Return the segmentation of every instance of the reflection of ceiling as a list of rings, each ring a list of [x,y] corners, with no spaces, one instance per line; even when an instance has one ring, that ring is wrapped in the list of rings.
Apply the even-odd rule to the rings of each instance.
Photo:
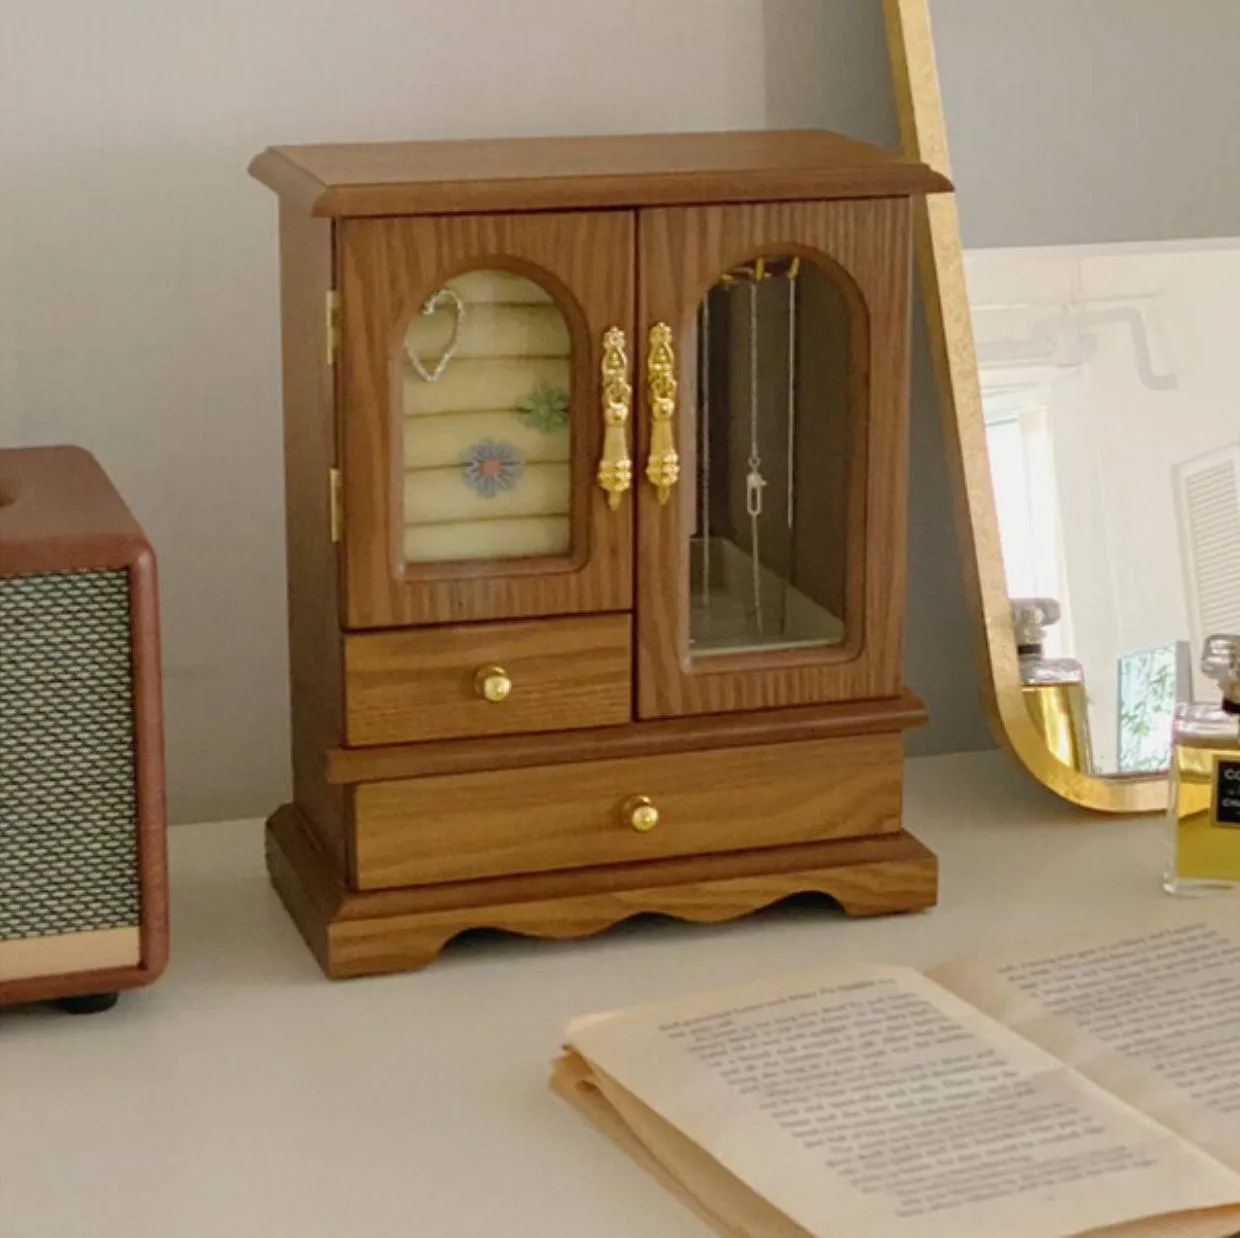
[[[1136,370],[1143,385],[1152,390],[1175,390],[1178,386],[1178,377],[1173,373],[1160,372],[1153,362],[1147,326],[1142,311],[1132,306],[1103,310],[1066,311],[1036,323],[1023,339],[986,338],[979,329],[977,347],[979,366],[985,369],[1039,362],[1059,368],[1077,368],[1097,352],[1097,336],[1089,333],[1088,328],[1116,325],[1126,326],[1131,334]]]

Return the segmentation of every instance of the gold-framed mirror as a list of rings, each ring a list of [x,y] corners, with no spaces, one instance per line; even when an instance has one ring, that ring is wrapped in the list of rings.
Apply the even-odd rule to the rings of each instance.
[[[948,176],[954,119],[966,138],[1002,141],[1006,149],[994,162],[989,216],[1004,226],[960,231],[969,185],[928,199],[919,207],[917,249],[969,591],[981,634],[983,701],[998,738],[1039,781],[1067,800],[1103,812],[1142,813],[1166,808],[1171,710],[1202,690],[1195,671],[1201,642],[1211,629],[1240,631],[1240,411],[1240,352],[1229,339],[1240,316],[1240,210],[1220,213],[1202,205],[1231,155],[1181,127],[1194,153],[1150,151],[1139,142],[1152,114],[1183,103],[1185,75],[1197,71],[1216,93],[1236,97],[1234,66],[1189,64],[1183,54],[1161,77],[1117,36],[1118,6],[1105,0],[1074,0],[1071,17],[1082,46],[1070,50],[1051,35],[1045,6],[993,5],[984,0],[882,0],[903,146]],[[1073,185],[1054,185],[1033,127],[1090,97],[1051,72],[1062,57],[1067,78],[1093,85],[1091,61],[1145,94],[1117,102],[1100,67],[1095,97],[1117,133],[1113,146],[1090,145],[1104,119],[1059,128],[1052,139],[1068,153],[1056,164],[1079,172]],[[1191,0],[1201,22],[1226,21],[1216,42],[1235,45],[1240,26],[1213,0]],[[1146,48],[1177,46],[1180,6],[1166,6],[1164,41],[1153,27],[1142,32]],[[1083,185],[1095,167],[1116,198],[1082,211]],[[969,49],[935,46],[938,17]],[[1050,602],[1013,608],[1015,600],[1040,596]],[[947,80],[968,62],[968,84]],[[1148,462],[1148,477],[1136,477],[1131,461]],[[1000,38],[1014,40],[1006,63]]]

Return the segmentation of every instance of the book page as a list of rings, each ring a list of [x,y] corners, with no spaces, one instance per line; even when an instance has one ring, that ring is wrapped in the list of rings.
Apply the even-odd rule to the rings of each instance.
[[[567,1038],[619,1107],[626,1092],[810,1234],[872,1238],[1062,1238],[1151,1216],[1240,1204],[1240,1178],[910,969],[851,966],[574,1023]],[[1240,1208],[1206,1226],[1220,1236],[1239,1228]]]
[[[948,988],[1230,1166],[1240,1171],[1240,902],[1224,899],[1217,902],[1161,903],[1142,922],[1060,942],[1007,951],[998,956],[957,961],[936,968],[929,974]]]
[[[728,1237],[758,1235],[762,1238],[812,1238],[807,1232],[725,1171],[706,1153],[613,1082],[595,1075],[579,1055],[569,1052],[556,1061],[551,1086],[712,1227]]]
[[[570,1050],[555,1062],[551,1087],[724,1238],[814,1238],[809,1233],[727,1171],[697,1145],[608,1077],[596,1075],[581,1057]],[[1193,1212],[1136,1221],[1095,1232],[1090,1238],[1215,1238],[1238,1223],[1234,1218],[1222,1223],[1219,1212]]]

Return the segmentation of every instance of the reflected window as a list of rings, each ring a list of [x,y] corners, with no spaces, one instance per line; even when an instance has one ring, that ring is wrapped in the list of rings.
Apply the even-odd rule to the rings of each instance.
[[[1052,597],[1060,602],[1065,618],[1047,631],[1045,652],[1053,656],[1073,646],[1068,599],[1069,585],[1063,568],[1060,509],[1047,393],[1040,385],[989,385],[983,389],[984,418],[989,462],[1008,594],[1012,597]]]

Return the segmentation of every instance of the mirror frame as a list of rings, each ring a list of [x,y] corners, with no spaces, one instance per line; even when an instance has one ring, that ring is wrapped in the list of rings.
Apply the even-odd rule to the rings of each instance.
[[[1065,800],[1100,812],[1130,814],[1165,812],[1169,788],[1168,775],[1101,777],[1076,771],[1052,757],[1024,704],[986,445],[980,387],[955,195],[946,193],[924,197],[915,204],[915,244],[949,466],[968,599],[977,623],[979,675],[983,707],[996,738],[1038,781]],[[903,151],[950,178],[947,136],[927,0],[882,0]]]

